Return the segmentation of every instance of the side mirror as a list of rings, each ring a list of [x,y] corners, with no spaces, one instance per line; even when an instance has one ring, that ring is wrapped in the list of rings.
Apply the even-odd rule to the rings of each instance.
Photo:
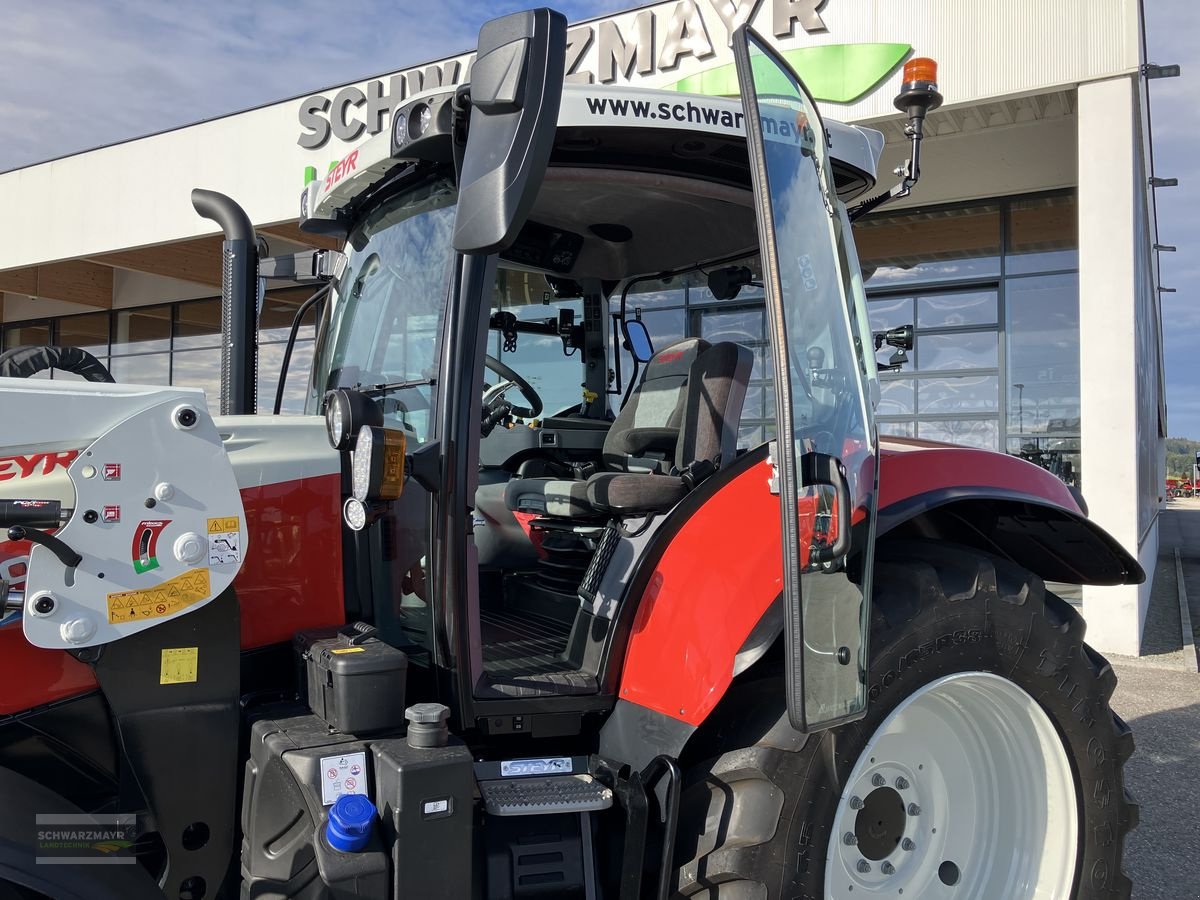
[[[653,348],[652,341],[644,324],[641,320],[623,321],[622,326],[626,344],[637,363],[647,363],[653,355]]]
[[[557,125],[565,68],[567,23],[565,17],[551,9],[543,8],[505,16],[485,23],[480,32],[470,86],[470,119],[461,171],[453,246],[462,253],[489,254],[511,245],[530,211],[548,163]]]

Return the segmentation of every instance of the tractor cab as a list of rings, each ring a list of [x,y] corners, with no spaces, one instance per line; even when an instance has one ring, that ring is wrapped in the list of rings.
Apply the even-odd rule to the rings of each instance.
[[[536,113],[528,106],[496,131],[476,100],[493,89],[476,78],[470,88],[423,94],[395,110],[393,130],[358,148],[304,193],[302,226],[347,239],[321,325],[306,411],[328,415],[333,443],[354,458],[345,521],[355,531],[353,552],[362,613],[417,664],[451,675],[458,721],[488,730],[514,728],[511,700],[537,698],[544,714],[578,715],[612,701],[645,563],[739,473],[767,461],[773,474],[757,487],[794,500],[781,507],[788,536],[778,564],[830,597],[810,623],[806,659],[815,669],[806,713],[798,686],[795,714],[805,726],[855,716],[865,705],[860,664],[875,479],[875,440],[870,398],[877,380],[846,204],[874,186],[881,134],[822,120],[803,86],[764,46],[748,43],[752,76],[766,85],[762,99],[751,102],[639,89],[563,88],[550,126],[552,98]],[[652,332],[641,319],[642,300],[657,288],[687,281],[728,302],[744,290],[768,294],[768,335],[732,331],[704,338]],[[480,194],[484,168],[505,155],[482,150],[521,132],[522,115],[539,119],[543,160],[519,173],[524,193]],[[463,231],[489,217],[488,209],[511,210],[503,235],[464,246]],[[399,482],[376,463],[391,446],[409,466]],[[748,390],[772,416],[742,417]],[[735,515],[722,524],[731,529],[770,527]]]

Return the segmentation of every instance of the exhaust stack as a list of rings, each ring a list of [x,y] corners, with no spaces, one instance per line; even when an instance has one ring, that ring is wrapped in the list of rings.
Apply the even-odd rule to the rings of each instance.
[[[225,415],[243,415],[256,413],[257,361],[257,297],[259,266],[256,234],[246,212],[230,197],[214,191],[194,189],[191,196],[193,206],[198,214],[217,223],[224,233],[222,252],[222,337],[220,414]]]

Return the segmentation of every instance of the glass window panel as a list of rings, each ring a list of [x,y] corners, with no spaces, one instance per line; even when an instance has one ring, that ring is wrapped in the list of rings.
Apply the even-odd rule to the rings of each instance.
[[[300,306],[315,290],[293,288],[274,292],[268,292],[265,298],[259,321],[259,342],[263,343],[275,341],[286,342],[296,313]],[[311,307],[306,313],[304,320],[297,332],[297,340],[311,340],[315,338],[316,312]]]
[[[918,380],[918,405],[920,414],[963,412],[982,412],[999,411],[999,377],[990,376],[968,376],[923,378]]]
[[[109,312],[65,317],[58,321],[58,335],[56,341],[61,346],[79,347],[100,358],[106,357],[108,353],[109,327]]]
[[[936,281],[994,276],[1000,273],[1000,208],[998,204],[985,204],[976,206],[920,211],[905,211],[869,217],[855,224],[855,235],[865,283],[872,287],[920,281]]]
[[[298,340],[293,349],[285,384],[281,414],[303,414],[314,350],[314,340]],[[286,343],[260,344],[257,409],[260,414],[269,414],[273,412]],[[421,433],[426,433],[427,422],[423,417]],[[427,418],[427,408],[422,414]]]
[[[172,361],[172,384],[180,386],[199,387],[205,390],[209,413],[216,414],[220,411],[221,349],[217,348],[182,351],[175,351]],[[122,364],[133,363],[138,357],[123,359]]]
[[[960,419],[958,420],[930,420],[918,422],[918,434],[923,439],[993,450],[999,450],[999,422],[995,419]]]
[[[1008,381],[1007,414],[1009,430],[1024,434],[1078,432],[1080,421],[1078,276],[1073,274],[1010,279],[1006,285]]]
[[[158,385],[165,385],[169,383],[170,371],[170,353],[158,353],[138,356],[114,357],[110,360],[109,368],[116,382],[123,383]]]
[[[4,342],[3,346],[5,350],[23,346],[43,346],[51,344],[49,323],[38,322],[36,323],[23,323],[6,325],[4,329]]]
[[[1014,201],[1009,205],[1005,270],[1010,274],[1078,268],[1078,238],[1077,205],[1075,195],[1028,198]]]
[[[914,324],[916,320],[913,314],[913,299],[908,297],[871,300],[868,304],[868,313],[871,331],[881,331],[909,324]]]
[[[748,384],[742,409],[742,419],[760,418],[765,415],[763,407],[765,395],[763,383]]]
[[[650,310],[643,313],[642,320],[650,335],[655,353],[682,340],[685,335],[685,312],[682,308],[668,310]]]
[[[219,347],[221,343],[221,299],[213,299],[177,304],[174,332],[174,349],[183,349]]]
[[[968,368],[994,368],[998,366],[998,333],[990,332],[931,335],[918,335],[916,361],[921,371],[961,369]]]
[[[1040,466],[1070,485],[1080,486],[1081,465],[1080,442],[1079,438],[1056,438],[1021,436],[1007,438],[1007,454],[1021,457]]]
[[[739,428],[738,449],[750,449],[763,443],[766,439],[765,435],[767,431],[762,423],[749,423],[743,422]]]
[[[664,279],[655,279],[638,282],[630,287],[626,300],[627,313],[632,317],[633,311],[639,308],[646,309],[684,305],[686,293],[684,277],[672,276]],[[619,310],[619,301],[614,306],[614,311]]]
[[[915,437],[915,424],[910,421],[900,421],[896,422],[878,421],[878,430],[880,435],[907,437]]]
[[[171,331],[171,305],[162,305],[153,307],[141,307],[134,309],[122,310],[117,313],[111,352],[113,356],[169,350]]]
[[[881,379],[880,384],[881,394],[880,401],[876,409],[878,416],[890,416],[911,414],[915,411],[914,402],[914,388],[912,379]]]
[[[932,328],[995,324],[998,319],[998,295],[996,291],[980,291],[917,297],[917,328]]]
[[[730,341],[750,346],[756,343],[764,341],[763,310],[759,308],[750,310],[720,311],[705,311],[701,317],[700,336],[711,342]]]

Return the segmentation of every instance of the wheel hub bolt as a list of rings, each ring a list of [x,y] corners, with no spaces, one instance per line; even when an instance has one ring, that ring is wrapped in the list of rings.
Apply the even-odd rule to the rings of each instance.
[[[921,812],[919,805],[915,803],[910,803],[908,806],[907,811],[910,816],[919,816]]]
[[[904,838],[901,844],[902,849],[905,851],[914,851],[916,844],[909,838]]]
[[[853,832],[846,832],[843,837],[843,843],[848,846],[855,846],[857,843],[857,838]]]
[[[882,874],[887,875],[891,875],[895,873],[895,868],[890,862],[884,861],[881,867]]]
[[[906,790],[911,786],[908,780],[902,776],[898,776],[895,781],[895,787],[899,790]]]
[[[871,864],[864,859],[860,859],[858,862],[856,867],[859,872],[865,874],[871,872]]]
[[[871,781],[873,786],[877,787],[881,787],[885,785],[886,780],[882,774],[877,773],[873,775]]]
[[[849,801],[849,805],[851,809],[858,810],[864,806],[862,799],[856,796],[852,796]]]

